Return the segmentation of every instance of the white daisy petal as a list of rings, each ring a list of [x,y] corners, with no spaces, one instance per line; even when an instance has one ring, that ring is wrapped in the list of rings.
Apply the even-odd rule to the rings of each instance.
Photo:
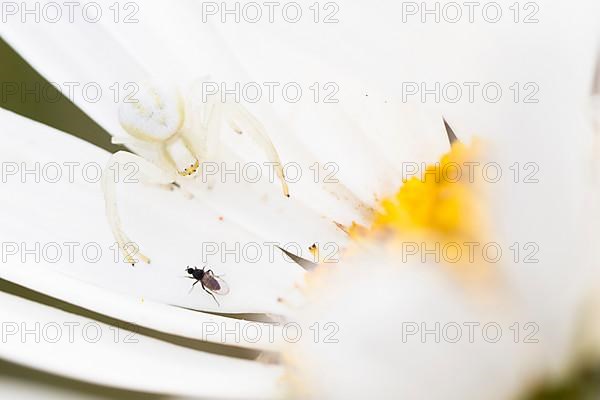
[[[135,100],[136,87],[149,84],[156,80],[166,84],[190,87],[200,77],[210,73],[226,76],[228,67],[234,69],[234,62],[227,58],[227,51],[220,47],[218,35],[212,34],[209,25],[199,24],[189,10],[196,7],[191,3],[182,3],[175,5],[150,2],[140,8],[139,22],[134,24],[117,24],[104,20],[95,25],[78,19],[74,24],[64,20],[57,23],[24,24],[11,19],[2,29],[2,36],[41,73],[49,80],[60,85],[70,82],[79,83],[74,95],[69,97],[83,110],[111,134],[120,138],[126,135],[117,118],[119,104],[126,94],[132,94]],[[275,182],[270,185],[246,184],[245,210],[237,222],[268,240],[286,243],[298,243],[304,250],[315,242],[332,242],[342,246],[346,236],[337,229],[329,216],[322,213],[318,201],[308,196],[296,197],[292,188],[292,199],[274,198],[280,189]],[[228,190],[219,191],[219,185],[209,199],[214,207],[226,214],[240,209],[237,205],[231,206],[231,194]],[[88,101],[80,89],[88,83],[97,84],[103,92],[98,101]],[[244,153],[242,146],[247,146],[246,141],[234,140],[232,148],[235,153]],[[147,150],[138,146],[130,145],[141,155],[149,157]],[[220,134],[238,139],[230,130]],[[303,174],[309,174],[309,164],[303,168]],[[106,9],[113,3],[99,2]],[[273,197],[271,201],[265,203],[264,196]],[[183,47],[201,51],[184,51]],[[257,161],[255,151],[250,160]],[[164,19],[178,22],[166,24]],[[290,155],[290,163],[298,158]],[[133,84],[133,90],[124,86]],[[264,224],[267,217],[272,223]],[[290,223],[280,222],[283,217]],[[296,229],[288,229],[291,223]],[[305,205],[298,202],[304,198]]]
[[[78,14],[71,23],[66,15],[58,23],[51,23],[43,20],[36,24],[33,19],[24,24],[20,18],[7,18],[7,22],[0,27],[1,36],[41,74],[49,81],[57,85],[63,94],[73,101],[87,114],[109,132],[122,132],[115,111],[116,102],[123,100],[124,92],[132,93],[124,87],[129,82],[138,83],[147,80],[150,74],[119,45],[117,41],[111,38],[102,24],[87,22]],[[41,6],[33,0],[22,3],[30,9]],[[91,86],[88,102],[83,94],[85,85]],[[92,88],[97,85],[101,90],[101,96],[96,96]],[[119,95],[115,101],[116,88],[118,83]]]
[[[259,350],[277,350],[281,327],[270,324],[231,318],[166,305],[150,300],[133,298],[103,289],[49,270],[45,265],[30,264],[5,265],[1,277],[9,281],[72,304],[137,326],[177,336],[220,344]],[[231,331],[235,334],[226,334]]]
[[[4,345],[0,348],[0,358],[19,364],[71,378],[117,388],[153,393],[216,398],[271,398],[277,395],[276,383],[280,368],[251,361],[241,360],[195,351],[123,330],[119,330],[102,323],[61,311],[0,292],[0,304],[2,304]]]
[[[57,400],[62,399],[73,400],[80,399],[84,400],[119,399],[142,399],[155,396],[144,393],[128,391],[83,382],[66,378],[10,363],[0,360],[0,395],[4,398],[17,398],[27,400],[43,399]],[[172,400],[178,399],[178,396],[166,396]]]
[[[84,393],[80,390],[58,387],[42,383],[32,382],[31,378],[10,377],[4,375],[0,377],[0,395],[4,398],[18,398],[26,400],[33,400],[41,398],[52,400],[57,400],[61,399],[70,400],[75,400],[79,399],[86,400],[97,400],[106,398],[100,395]]]
[[[470,294],[447,272],[430,263],[401,263],[397,255],[378,248],[345,259],[345,263],[332,271],[323,271],[313,278],[316,285],[307,288],[309,302],[297,310],[297,321],[305,332],[311,332],[299,342],[289,345],[283,356],[290,368],[287,377],[294,398],[344,399],[372,397],[376,398],[455,399],[499,399],[516,398],[539,378],[539,371],[543,363],[539,357],[542,348],[541,332],[531,340],[515,339],[515,330],[528,322],[507,297],[496,297],[494,293],[486,293],[489,302],[482,302],[478,295]]]
[[[334,162],[339,169],[337,184],[291,183],[292,199],[284,199],[273,182],[205,185],[191,188],[195,201],[186,200],[183,190],[170,193],[148,185],[119,184],[118,195],[124,230],[152,257],[152,265],[128,268],[105,257],[96,265],[57,265],[15,261],[7,270],[8,279],[48,294],[95,310],[129,320],[135,312],[158,320],[145,326],[194,338],[196,332],[167,317],[168,304],[210,311],[279,313],[313,328],[315,322],[338,324],[340,342],[316,344],[308,338],[285,352],[292,372],[293,394],[304,399],[304,389],[317,398],[382,397],[473,399],[501,399],[519,396],[537,379],[563,373],[569,361],[583,289],[595,272],[597,194],[591,188],[594,135],[583,109],[588,103],[599,36],[597,0],[544,4],[537,24],[515,24],[508,15],[501,23],[422,24],[417,16],[411,23],[398,23],[404,3],[382,0],[368,6],[344,3],[339,24],[315,24],[308,18],[290,30],[290,24],[207,24],[199,23],[201,4],[186,0],[176,4],[146,3],[145,18],[137,25],[100,24],[79,29],[59,25],[47,36],[47,26],[5,25],[1,33],[45,75],[63,80],[143,80],[151,73],[163,81],[174,77],[184,87],[202,74],[216,74],[216,80],[297,81],[307,88],[314,82],[334,81],[341,88],[341,104],[259,104],[249,107],[263,122],[283,161],[300,161],[305,171],[315,162]],[[440,117],[448,119],[463,142],[482,135],[495,152],[490,160],[501,162],[505,179],[492,187],[492,237],[506,245],[534,243],[540,263],[514,263],[505,249],[503,262],[492,266],[505,281],[480,298],[465,290],[435,265],[399,265],[398,258],[365,253],[350,257],[330,274],[333,278],[307,307],[286,308],[290,288],[305,275],[301,268],[283,259],[227,260],[232,244],[266,246],[265,241],[297,242],[302,254],[312,242],[331,241],[343,248],[347,239],[334,223],[367,222],[378,198],[396,192],[406,163],[431,161],[448,148]],[[15,199],[2,199],[7,233],[12,241],[68,241],[71,231],[81,241],[100,240],[105,249],[112,240],[102,220],[97,190],[83,184],[27,185]],[[476,341],[432,343],[426,339],[404,344],[406,324],[432,323],[463,324],[475,321],[501,324],[502,343],[490,343],[481,335]],[[232,292],[218,297],[221,307],[198,288],[187,294],[191,280],[183,278],[183,267],[202,257],[227,283]],[[427,85],[475,81],[477,101],[468,101],[464,84],[462,102],[426,101],[419,95],[405,100],[404,83]],[[255,161],[260,153],[245,136],[228,133],[218,156],[231,162]],[[105,101],[97,105],[75,101],[118,138],[125,134],[117,122],[117,105]],[[50,162],[47,149],[26,142],[35,136],[8,140],[3,156]],[[515,162],[537,165],[536,186],[512,182]],[[55,136],[61,147],[77,153],[71,160],[99,160],[103,155]],[[514,323],[535,325],[541,341],[514,343]],[[501,103],[483,100],[481,87],[488,82],[504,90]],[[114,311],[117,297],[106,303],[96,298],[113,290],[125,298],[123,311]],[[524,84],[538,88],[539,102],[523,104]],[[79,281],[102,288],[81,296],[74,287]],[[70,64],[63,68],[51,50],[37,48],[51,44]],[[13,133],[32,127],[10,116]],[[74,196],[63,200],[71,219],[55,205],[69,190]],[[205,246],[207,236],[218,249],[213,255]],[[515,83],[521,90],[519,101],[513,101]],[[180,309],[176,318],[186,318],[193,313]],[[88,39],[98,43],[97,50],[85,47]],[[132,145],[143,156],[150,157],[145,148]],[[113,65],[97,74],[95,65]],[[594,339],[585,347],[595,353]],[[38,278],[27,278],[29,266]],[[263,342],[249,348],[271,348]],[[49,38],[43,44],[33,34]],[[59,273],[69,277],[51,280]],[[112,52],[115,63],[106,63]]]
[[[278,313],[283,311],[277,300],[303,273],[302,268],[284,257],[280,250],[245,231],[226,215],[221,216],[208,208],[179,194],[156,188],[142,188],[139,183],[122,184],[121,189],[135,195],[123,201],[123,214],[126,227],[142,250],[150,253],[153,259],[150,265],[140,264],[134,268],[123,263],[110,234],[104,214],[104,204],[97,175],[107,156],[105,152],[93,146],[3,110],[1,115],[6,134],[2,149],[6,176],[5,189],[14,195],[3,198],[3,237],[14,246],[4,252],[7,264],[23,269],[28,265],[38,264],[48,271],[56,271],[103,288],[129,295],[139,300],[143,298],[190,308],[237,313],[245,312]],[[201,267],[204,261],[217,275],[224,274],[232,292],[219,298],[221,306],[198,287],[190,294],[191,281],[184,270],[189,264]],[[36,163],[39,171],[36,184],[36,174],[22,175],[26,168],[35,169]],[[73,168],[71,184],[65,164],[70,162]],[[37,255],[26,254],[26,249],[39,248]],[[14,175],[8,174],[8,168],[18,168]],[[63,175],[53,184],[57,171]],[[168,206],[160,208],[161,202]]]

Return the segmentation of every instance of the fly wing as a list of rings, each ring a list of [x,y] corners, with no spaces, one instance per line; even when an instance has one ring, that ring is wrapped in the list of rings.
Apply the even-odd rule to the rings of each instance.
[[[229,293],[229,288],[226,282],[222,279],[216,276],[212,275],[205,275],[203,282],[204,286],[213,293],[221,295],[225,295]]]

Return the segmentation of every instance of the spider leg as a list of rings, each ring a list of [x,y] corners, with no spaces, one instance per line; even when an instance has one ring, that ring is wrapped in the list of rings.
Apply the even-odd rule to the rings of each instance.
[[[257,118],[252,115],[249,111],[240,104],[236,103],[226,103],[226,119],[233,130],[240,134],[247,133],[252,140],[264,151],[269,161],[273,163],[278,177],[281,183],[284,196],[289,197],[289,189],[286,181],[281,161],[278,152],[267,134],[264,127]]]
[[[119,248],[125,256],[126,262],[133,265],[138,261],[137,258],[146,263],[150,263],[150,259],[139,251],[138,246],[130,240],[123,230],[117,206],[116,183],[120,179],[117,172],[121,166],[128,164],[134,164],[139,169],[135,171],[136,176],[133,179],[140,177],[140,181],[152,184],[169,184],[173,182],[174,178],[142,157],[125,151],[119,151],[112,155],[102,174],[102,188],[104,193],[106,212],[109,224]]]
[[[214,301],[216,302],[219,307],[220,305],[213,293],[211,292],[207,289],[206,288],[202,282],[201,281],[201,285],[203,289],[203,290],[213,297]]]
[[[193,134],[185,136],[194,154],[198,160],[205,161],[211,161],[216,159],[219,147],[219,136],[223,118],[223,108],[218,96],[214,94],[205,95],[201,79],[192,84],[191,92],[189,98],[188,103],[190,127]],[[208,188],[213,188],[217,178],[213,173],[206,176],[202,175],[207,184]]]
[[[134,150],[156,151],[156,144],[150,144],[148,143],[130,136],[113,136],[111,141],[113,144],[117,144],[124,145]],[[166,183],[149,183],[155,185],[160,188],[170,191],[178,190],[183,193],[185,197],[190,199],[194,197],[190,192],[185,189],[177,182],[174,179],[172,182]]]

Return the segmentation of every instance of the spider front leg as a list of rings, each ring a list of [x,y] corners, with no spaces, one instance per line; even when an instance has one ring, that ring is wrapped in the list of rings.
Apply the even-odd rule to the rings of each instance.
[[[152,152],[156,152],[156,145],[151,143],[146,142],[129,136],[113,136],[111,142],[114,144],[124,145],[135,151]],[[176,189],[183,193],[186,198],[190,199],[194,197],[193,194],[181,187],[179,183],[174,181],[167,183],[159,183],[155,185],[161,188],[170,191],[176,190]]]
[[[192,84],[189,96],[187,100],[187,119],[184,130],[188,132],[184,135],[183,140],[189,150],[197,160],[206,161],[212,161],[216,160],[219,150],[219,141],[220,129],[223,119],[222,106],[215,95],[204,96],[200,80]],[[203,178],[209,189],[213,188],[215,184],[216,178],[212,173]]]
[[[284,196],[289,197],[289,189],[284,175],[283,168],[278,152],[268,136],[264,127],[253,115],[240,104],[236,103],[224,103],[226,120],[234,131],[240,134],[247,133],[252,140],[264,151],[269,161],[273,163],[278,177],[281,183]]]
[[[116,194],[117,172],[119,166],[134,163],[137,167],[136,172],[140,178],[140,182],[163,185],[172,184],[175,180],[175,174],[170,174],[151,163],[142,157],[125,151],[119,151],[112,155],[103,173],[102,180],[102,186],[104,194],[107,218],[113,234],[119,248],[124,255],[127,263],[134,265],[137,261],[134,256],[138,258],[143,262],[150,263],[150,259],[142,253],[138,251],[138,246],[132,245],[133,243],[122,229],[122,225],[118,211]]]

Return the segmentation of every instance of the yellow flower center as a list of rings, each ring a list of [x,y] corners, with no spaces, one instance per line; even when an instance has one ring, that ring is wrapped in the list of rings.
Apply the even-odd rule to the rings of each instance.
[[[349,230],[350,236],[357,241],[373,239],[390,239],[396,246],[399,242],[406,247],[409,242],[421,252],[424,246],[431,251],[437,247],[441,258],[453,262],[458,262],[472,259],[472,243],[481,240],[486,230],[483,193],[478,184],[477,171],[478,160],[481,154],[481,145],[477,142],[468,145],[455,141],[450,151],[442,156],[439,162],[426,166],[420,177],[413,177],[404,181],[398,192],[393,196],[382,200],[373,216],[370,228],[353,223]]]

